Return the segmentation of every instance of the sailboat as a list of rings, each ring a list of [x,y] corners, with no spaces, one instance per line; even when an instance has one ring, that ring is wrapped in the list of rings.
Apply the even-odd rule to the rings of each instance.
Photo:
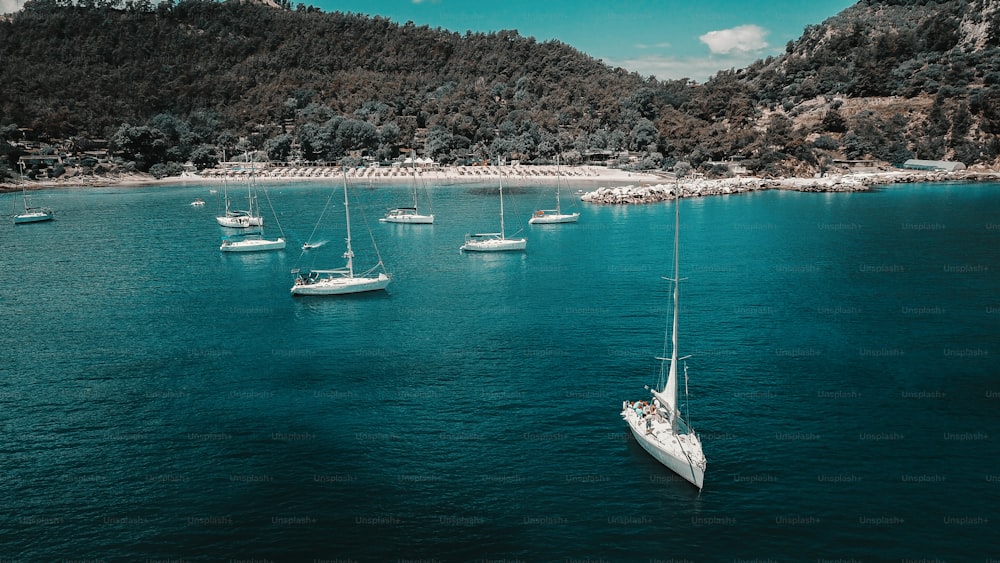
[[[502,170],[499,175],[500,213],[500,232],[496,233],[479,233],[467,235],[465,243],[460,248],[460,250],[467,251],[489,252],[525,250],[526,246],[526,239],[520,238],[508,239],[505,235],[504,212],[502,177]]]
[[[255,198],[252,192],[252,186],[249,181],[247,185],[248,191],[248,210],[230,210],[230,199],[228,195],[228,183],[224,184],[225,214],[221,216],[216,217],[217,222],[220,226],[234,228],[263,227],[263,218],[259,214],[254,216],[254,206]]]
[[[346,260],[346,265],[342,268],[322,270],[312,270],[308,272],[293,271],[296,275],[295,281],[290,290],[292,295],[340,295],[382,290],[386,288],[391,278],[386,272],[380,256],[376,265],[362,274],[355,274],[353,263],[354,255],[351,243],[351,227],[347,186],[346,170],[344,171],[343,188],[346,225],[346,250],[343,256]]]
[[[23,212],[17,213],[15,210],[14,218],[14,224],[21,224],[48,221],[54,219],[54,211],[46,207],[32,207],[28,205],[26,189],[24,182],[24,163],[20,161],[21,172],[20,179],[22,191]],[[16,210],[16,197],[15,199],[15,208]]]
[[[237,239],[232,239],[228,238],[223,240],[220,246],[220,251],[227,252],[250,252],[276,250],[284,249],[286,245],[286,240],[282,237],[272,240],[264,238],[262,229],[258,233],[251,235],[242,235]]]
[[[567,214],[562,213],[561,209],[560,194],[559,170],[558,157],[557,160],[556,209],[544,209],[536,210],[533,215],[529,220],[529,224],[547,224],[574,223],[578,220],[580,213],[578,212]]]
[[[416,171],[415,160],[411,159],[413,166],[413,174],[414,178],[413,185],[413,207],[399,207],[388,211],[385,216],[379,219],[380,222],[415,224],[433,224],[434,218],[433,214],[428,215],[419,213],[416,180]]]
[[[669,280],[673,283],[673,319],[670,333],[672,350],[670,358],[660,357],[660,380],[658,388],[650,390],[651,400],[623,401],[621,414],[639,445],[662,464],[701,490],[708,461],[703,454],[701,441],[695,432],[680,416],[678,398],[678,363],[690,356],[678,358],[678,307],[679,261],[678,257],[679,243],[679,197],[675,197],[674,278]],[[685,395],[687,392],[687,370],[685,365]]]
[[[264,236],[264,228],[262,223],[253,234],[242,234],[235,238],[224,238],[220,246],[220,251],[225,252],[251,252],[275,250],[285,249],[286,243],[284,236],[274,239],[266,239]],[[277,226],[281,230],[280,224],[277,220],[277,216],[273,208],[270,204],[270,200],[265,190],[265,196],[266,196]]]

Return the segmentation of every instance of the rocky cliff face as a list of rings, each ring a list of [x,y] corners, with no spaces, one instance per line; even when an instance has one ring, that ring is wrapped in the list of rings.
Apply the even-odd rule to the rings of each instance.
[[[987,49],[991,39],[1000,36],[1000,30],[995,28],[1000,22],[1000,3],[993,0],[973,0],[969,5],[967,13],[963,16],[959,27],[960,35],[957,46],[967,50],[981,51]]]

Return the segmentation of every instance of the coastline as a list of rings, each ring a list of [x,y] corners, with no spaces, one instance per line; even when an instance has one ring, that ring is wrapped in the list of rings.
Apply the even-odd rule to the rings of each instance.
[[[411,182],[415,177],[424,181],[434,181],[450,184],[496,181],[502,169],[504,179],[525,180],[541,184],[558,181],[585,182],[590,184],[606,182],[617,185],[638,182],[644,184],[663,181],[668,176],[663,173],[635,172],[599,166],[516,165],[512,166],[456,166],[421,168],[382,167],[348,168],[346,174],[348,181],[391,184]],[[69,175],[55,179],[27,180],[24,186],[28,191],[56,188],[74,188],[184,185],[190,183],[220,183],[227,180],[248,178],[252,174],[256,179],[271,182],[340,181],[342,177],[341,168],[336,166],[316,166],[312,167],[260,167],[253,170],[240,168],[226,169],[216,168],[157,179],[146,173],[132,173],[105,175]],[[21,186],[15,183],[0,183],[0,193],[19,190]]]
[[[679,187],[679,197],[700,197],[720,195],[730,195],[774,189],[805,192],[857,192],[870,191],[876,186],[906,183],[967,182],[976,181],[1000,181],[1000,172],[983,170],[955,172],[904,170],[831,174],[820,177],[806,178],[797,177],[775,178],[762,178],[750,176],[717,179],[693,178],[663,182],[653,185],[636,186],[602,187],[582,195],[580,200],[591,203],[616,205],[625,204],[647,204],[675,199],[675,189]]]
[[[546,184],[564,182],[580,190],[591,188],[579,197],[584,202],[615,205],[656,203],[674,198],[675,186],[680,186],[681,197],[699,197],[737,194],[774,189],[813,192],[849,192],[868,191],[877,186],[903,183],[985,181],[1000,181],[1000,171],[983,168],[957,172],[906,170],[901,169],[836,173],[813,178],[793,177],[765,178],[750,176],[711,179],[695,176],[675,180],[672,174],[663,172],[635,172],[599,166],[516,165],[512,166],[459,166],[420,168],[382,167],[348,168],[345,175],[351,183],[388,184],[412,182],[414,178],[444,187],[497,181],[501,170],[506,181]],[[25,190],[38,190],[58,188],[76,188],[161,186],[165,187],[198,183],[221,183],[226,180],[247,178],[252,174],[250,169],[216,169],[157,179],[148,174],[132,173],[106,176],[73,175],[56,179],[25,182]],[[342,175],[340,167],[262,167],[251,171],[257,179],[269,182],[341,181]],[[19,184],[0,184],[0,193],[21,190]]]

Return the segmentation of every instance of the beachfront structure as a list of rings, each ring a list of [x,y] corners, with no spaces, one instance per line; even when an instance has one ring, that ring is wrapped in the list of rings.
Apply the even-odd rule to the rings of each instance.
[[[415,158],[411,156],[400,162],[393,163],[392,166],[404,166],[407,168],[419,167],[424,168],[435,168],[439,166],[432,158],[428,157],[424,158],[418,157]]]
[[[742,164],[743,158],[742,156],[730,156],[727,160],[717,161],[707,161],[706,164],[710,167],[720,166],[726,168],[729,173],[736,175],[744,175],[750,173],[749,169]]]
[[[872,159],[832,159],[832,165],[845,168],[849,170],[858,172],[863,171],[877,171],[879,167],[879,161]]]
[[[902,168],[906,169],[932,171],[943,171],[952,172],[965,170],[966,166],[962,162],[954,161],[942,161],[913,159],[909,159],[903,163]]]

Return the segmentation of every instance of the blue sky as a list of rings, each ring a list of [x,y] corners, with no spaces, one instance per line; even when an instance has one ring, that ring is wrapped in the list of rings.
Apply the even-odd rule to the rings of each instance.
[[[335,11],[383,16],[399,23],[408,22],[458,32],[484,32],[515,29],[523,36],[541,41],[558,40],[608,64],[662,79],[688,78],[703,82],[720,70],[745,67],[755,60],[783,53],[787,42],[799,38],[807,25],[818,24],[854,4],[856,0],[475,0],[313,0],[302,2],[329,12]]]
[[[610,65],[663,79],[690,78],[702,83],[719,70],[745,67],[755,60],[782,53],[787,42],[798,38],[807,24],[818,24],[856,2],[848,0],[476,0],[302,0],[303,4],[316,6],[326,12],[335,11],[383,16],[398,23],[409,22],[461,33],[513,30],[539,41],[558,40]],[[25,0],[0,0],[0,13],[16,11]],[[292,0],[294,7],[300,0]]]

